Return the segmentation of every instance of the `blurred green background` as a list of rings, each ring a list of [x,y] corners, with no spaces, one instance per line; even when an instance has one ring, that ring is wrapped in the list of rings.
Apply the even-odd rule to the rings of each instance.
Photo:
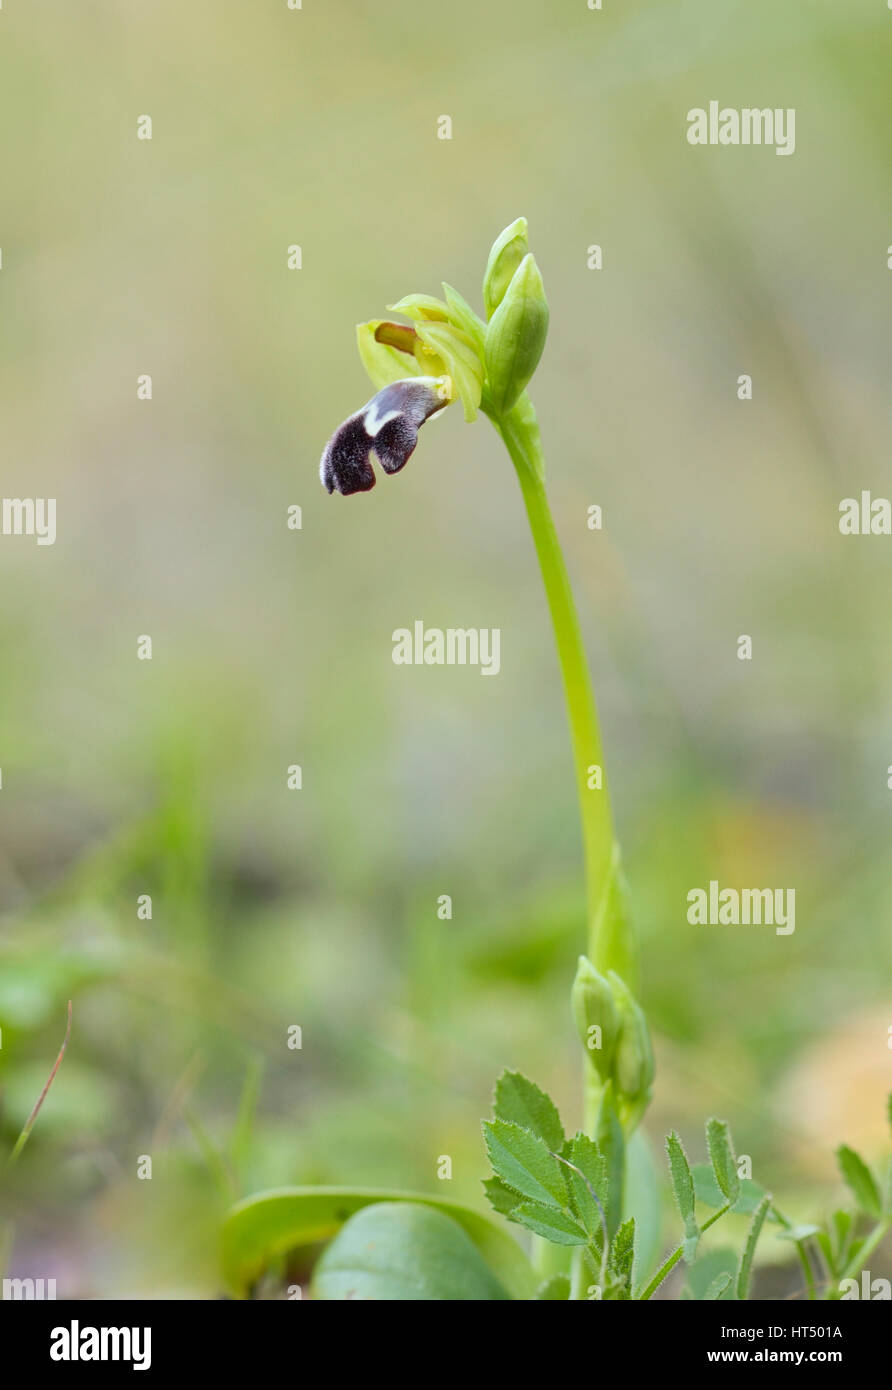
[[[27,1149],[0,1197],[15,1273],[58,1277],[60,1296],[212,1296],[218,1291],[217,1228],[228,1197],[290,1181],[407,1185],[481,1203],[481,1119],[500,1068],[520,1066],[556,1095],[568,1126],[579,1124],[579,1063],[566,994],[584,932],[580,845],[562,693],[535,560],[512,470],[487,422],[465,426],[457,409],[424,434],[406,472],[349,501],[324,495],[315,470],[326,437],[371,394],[354,350],[354,326],[410,291],[437,292],[444,277],[478,306],[486,251],[503,224],[524,213],[552,306],[551,338],[535,384],[552,496],[595,676],[658,1056],[657,1096],[644,1126],[656,1144],[675,1125],[700,1157],[705,1116],[725,1115],[759,1179],[796,1217],[822,1213],[837,1193],[831,1150],[843,1139],[875,1156],[888,1149],[882,1103],[890,1082],[890,568],[891,539],[840,537],[838,503],[864,489],[889,496],[892,191],[892,16],[880,0],[604,0],[604,11],[524,0],[328,0],[135,4],[46,0],[0,13],[3,494],[57,497],[57,544],[0,537],[2,688],[0,707],[0,1127],[11,1146],[47,1075],[73,998],[72,1043]],[[414,623],[501,628],[502,674],[393,666],[391,631]],[[797,108],[797,150],[690,148],[685,113],[708,102]],[[713,878],[725,885],[796,888],[797,932],[688,926],[685,894]],[[754,400],[737,400],[738,374],[753,375]],[[153,401],[136,400],[139,374],[153,375]],[[753,661],[737,661],[738,634],[753,636]],[[153,661],[136,660],[138,635],[153,636]],[[285,788],[290,763],[303,766],[303,790]],[[453,1156],[452,1183],[436,1180],[441,1154]],[[604,270],[586,268],[590,244],[603,246]],[[452,116],[454,139],[435,138],[439,115]],[[142,1154],[153,1156],[153,1181],[136,1180]],[[603,532],[585,525],[593,503],[604,508]],[[152,115],[153,140],[135,138],[141,114]],[[453,895],[453,920],[436,918],[442,893]],[[141,893],[153,897],[152,921],[136,918]],[[286,527],[290,504],[302,506],[303,530]],[[285,1046],[290,1024],[303,1028],[301,1051]],[[771,1239],[762,1260],[789,1258]]]

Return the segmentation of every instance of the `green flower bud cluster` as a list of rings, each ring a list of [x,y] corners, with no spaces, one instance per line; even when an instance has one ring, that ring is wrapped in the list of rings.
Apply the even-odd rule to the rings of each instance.
[[[571,994],[572,1009],[578,1033],[590,1065],[603,1088],[612,1081],[614,1095],[627,1133],[634,1129],[649,1104],[654,1074],[654,1062],[648,1026],[642,1009],[621,977],[611,970],[602,976],[586,956],[580,956]]]
[[[484,345],[487,391],[492,413],[498,417],[507,414],[516,403],[530,380],[541,358],[548,330],[549,312],[542,279],[534,257],[528,248],[526,219],[520,218],[504,230],[492,247],[484,279],[483,294],[488,320]]]

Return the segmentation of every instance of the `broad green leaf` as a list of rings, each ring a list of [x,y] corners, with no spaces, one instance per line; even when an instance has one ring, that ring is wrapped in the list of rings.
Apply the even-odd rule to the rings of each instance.
[[[736,1283],[736,1294],[738,1299],[742,1301],[747,1299],[756,1246],[766,1217],[770,1206],[771,1198],[766,1195],[762,1200],[754,1213],[738,1268]]]
[[[538,1202],[524,1201],[514,1208],[511,1214],[511,1220],[524,1226],[538,1235],[559,1245],[582,1245],[588,1243],[589,1235],[578,1220],[569,1214]]]
[[[567,1204],[566,1184],[557,1163],[546,1145],[539,1137],[515,1124],[497,1119],[483,1124],[486,1147],[495,1174],[506,1184],[530,1199],[558,1208],[565,1208]]]
[[[622,1215],[625,1156],[625,1143],[623,1130],[614,1102],[612,1082],[608,1082],[602,1093],[596,1128],[597,1144],[607,1163],[607,1189],[608,1193],[607,1216],[608,1237],[612,1238],[619,1226]]]
[[[673,1131],[667,1137],[666,1146],[674,1197],[684,1226],[685,1236],[683,1257],[686,1263],[691,1264],[695,1258],[699,1239],[699,1229],[695,1214],[695,1194],[693,1178],[689,1162],[678,1134]]]
[[[520,1194],[510,1188],[497,1177],[484,1180],[483,1185],[486,1195],[493,1208],[501,1214],[508,1216],[522,1200]]]
[[[540,1301],[565,1301],[569,1299],[571,1284],[570,1278],[563,1274],[557,1274],[541,1283],[535,1293],[535,1300]]]
[[[703,1301],[713,1301],[720,1300],[732,1284],[733,1280],[731,1273],[722,1273],[717,1276],[711,1281],[703,1295]]]
[[[312,1281],[312,1298],[329,1301],[457,1301],[506,1300],[510,1296],[495,1278],[466,1232],[450,1216],[421,1204],[383,1202],[366,1207],[351,1217],[323,1252],[316,1265]]]
[[[708,1121],[706,1126],[707,1148],[717,1184],[727,1201],[733,1204],[739,1195],[740,1181],[737,1171],[736,1160],[728,1124],[713,1117]]]
[[[841,1145],[836,1152],[839,1168],[845,1182],[854,1196],[859,1208],[876,1219],[882,1215],[882,1202],[877,1184],[872,1173],[862,1158],[847,1145]]]
[[[224,1224],[222,1236],[223,1277],[227,1288],[237,1297],[244,1298],[273,1259],[281,1255],[331,1239],[355,1212],[378,1202],[410,1202],[430,1207],[454,1219],[470,1238],[493,1273],[514,1299],[531,1299],[537,1282],[524,1251],[503,1225],[488,1216],[453,1201],[410,1192],[340,1187],[292,1187],[270,1190],[245,1199],[230,1210]]]
[[[560,1152],[564,1142],[564,1133],[558,1111],[551,1098],[534,1083],[516,1071],[504,1071],[497,1081],[493,1105],[495,1117],[529,1130],[542,1139],[551,1151]]]

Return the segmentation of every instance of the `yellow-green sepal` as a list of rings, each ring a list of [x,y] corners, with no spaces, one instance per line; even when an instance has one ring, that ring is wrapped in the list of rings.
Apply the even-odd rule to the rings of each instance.
[[[418,335],[428,352],[434,354],[442,361],[444,370],[452,380],[454,392],[461,400],[466,421],[471,422],[475,417],[480,404],[484,377],[484,369],[479,352],[470,336],[449,324],[431,322],[418,324]]]
[[[418,363],[411,344],[415,332],[406,327],[407,345],[405,349],[378,340],[376,334],[385,322],[377,320],[357,325],[357,346],[362,363],[373,385],[378,391],[385,386],[412,376],[425,374],[424,368]]]
[[[409,294],[396,303],[387,307],[389,311],[399,313],[417,323],[435,321],[446,322],[449,317],[449,311],[447,305],[436,297],[422,294]]]
[[[469,336],[482,356],[485,337],[486,325],[475,312],[459,292],[447,283],[443,281],[443,290],[449,312],[450,322]]]

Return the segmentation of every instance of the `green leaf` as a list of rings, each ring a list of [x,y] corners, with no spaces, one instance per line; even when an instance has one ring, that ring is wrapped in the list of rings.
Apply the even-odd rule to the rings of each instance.
[[[552,1242],[561,1245],[582,1245],[588,1243],[589,1235],[576,1218],[553,1207],[531,1201],[524,1201],[512,1210],[510,1219]]]
[[[623,1130],[614,1101],[612,1082],[608,1082],[602,1093],[596,1127],[597,1144],[607,1163],[607,1218],[608,1235],[611,1240],[618,1228],[622,1215],[625,1156],[625,1143]]]
[[[835,1275],[842,1266],[842,1262],[838,1260],[834,1252],[829,1234],[825,1230],[820,1230],[816,1237],[816,1241],[829,1271],[831,1275]]]
[[[319,1258],[312,1278],[312,1298],[325,1301],[454,1301],[507,1300],[510,1296],[495,1278],[466,1232],[450,1216],[421,1204],[383,1202],[366,1207],[350,1218]]]
[[[733,1280],[731,1273],[723,1273],[716,1276],[709,1284],[703,1295],[703,1301],[715,1301],[721,1299],[726,1292],[731,1287]]]
[[[852,1213],[843,1207],[834,1211],[832,1216],[833,1232],[835,1237],[837,1261],[842,1266],[848,1251],[848,1247],[854,1226],[854,1219]]]
[[[415,1193],[361,1188],[335,1187],[292,1187],[269,1190],[241,1201],[228,1212],[222,1232],[222,1266],[225,1285],[237,1298],[244,1298],[271,1262],[278,1256],[331,1239],[355,1212],[378,1202],[410,1202],[434,1208],[455,1220],[470,1238],[495,1276],[515,1300],[531,1299],[536,1282],[530,1263],[519,1244],[500,1222],[453,1201]]]
[[[571,1284],[570,1278],[562,1273],[552,1276],[539,1285],[534,1297],[538,1301],[564,1301],[569,1299]]]
[[[635,1218],[628,1218],[619,1228],[613,1241],[610,1254],[610,1265],[613,1273],[628,1286],[624,1297],[629,1297],[635,1253]]]
[[[500,1178],[493,1177],[483,1181],[483,1185],[487,1198],[494,1209],[502,1215],[509,1216],[513,1210],[522,1200],[520,1194],[507,1186]]]
[[[485,1143],[494,1172],[510,1187],[536,1202],[562,1209],[567,1205],[566,1185],[557,1163],[545,1143],[530,1131],[515,1124],[497,1119],[483,1124]]]
[[[635,1217],[636,1227],[636,1269],[633,1277],[637,1279],[638,1270],[651,1269],[659,1251],[663,1216],[660,1194],[660,1177],[651,1143],[640,1128],[633,1133],[627,1143],[623,1201],[623,1218]]]
[[[674,1197],[684,1226],[685,1236],[683,1257],[686,1263],[691,1264],[695,1258],[699,1239],[699,1228],[695,1215],[695,1192],[693,1178],[689,1162],[678,1134],[674,1131],[667,1136],[666,1145]]]
[[[810,1238],[817,1235],[822,1229],[820,1226],[812,1224],[801,1224],[794,1225],[777,1233],[777,1238],[783,1240],[794,1242],[799,1242]]]
[[[603,1243],[603,1231],[608,1203],[607,1162],[595,1143],[586,1135],[580,1132],[564,1144],[561,1157],[567,1162],[562,1168],[573,1210],[581,1221],[590,1238],[594,1238],[600,1248]]]
[[[564,1143],[564,1132],[558,1111],[551,1098],[534,1083],[518,1072],[505,1070],[497,1081],[493,1105],[495,1117],[529,1130],[542,1139],[551,1151],[560,1152]]]
[[[882,1215],[882,1202],[877,1184],[872,1173],[862,1158],[847,1145],[841,1145],[836,1152],[838,1164],[842,1177],[852,1193],[860,1209],[877,1219]]]
[[[713,1117],[707,1123],[706,1130],[707,1146],[717,1185],[727,1201],[733,1205],[737,1200],[740,1189],[740,1181],[737,1171],[737,1164],[728,1124]]]
[[[713,1297],[732,1302],[734,1298],[734,1281],[738,1266],[738,1257],[734,1249],[722,1247],[702,1254],[688,1270],[686,1286],[692,1299],[699,1301],[705,1301],[712,1287],[719,1281],[723,1281],[723,1291]]]
[[[717,1184],[714,1172],[710,1164],[696,1163],[692,1168],[696,1199],[714,1208],[724,1207],[728,1201]],[[740,1179],[739,1196],[731,1208],[735,1214],[751,1214],[757,1207],[765,1194],[764,1190],[760,1185],[749,1179]],[[769,1219],[774,1219],[773,1213]]]
[[[742,1301],[747,1299],[755,1250],[761,1231],[771,1203],[770,1197],[766,1195],[762,1200],[754,1213],[738,1268],[736,1283],[736,1294],[738,1299]]]

